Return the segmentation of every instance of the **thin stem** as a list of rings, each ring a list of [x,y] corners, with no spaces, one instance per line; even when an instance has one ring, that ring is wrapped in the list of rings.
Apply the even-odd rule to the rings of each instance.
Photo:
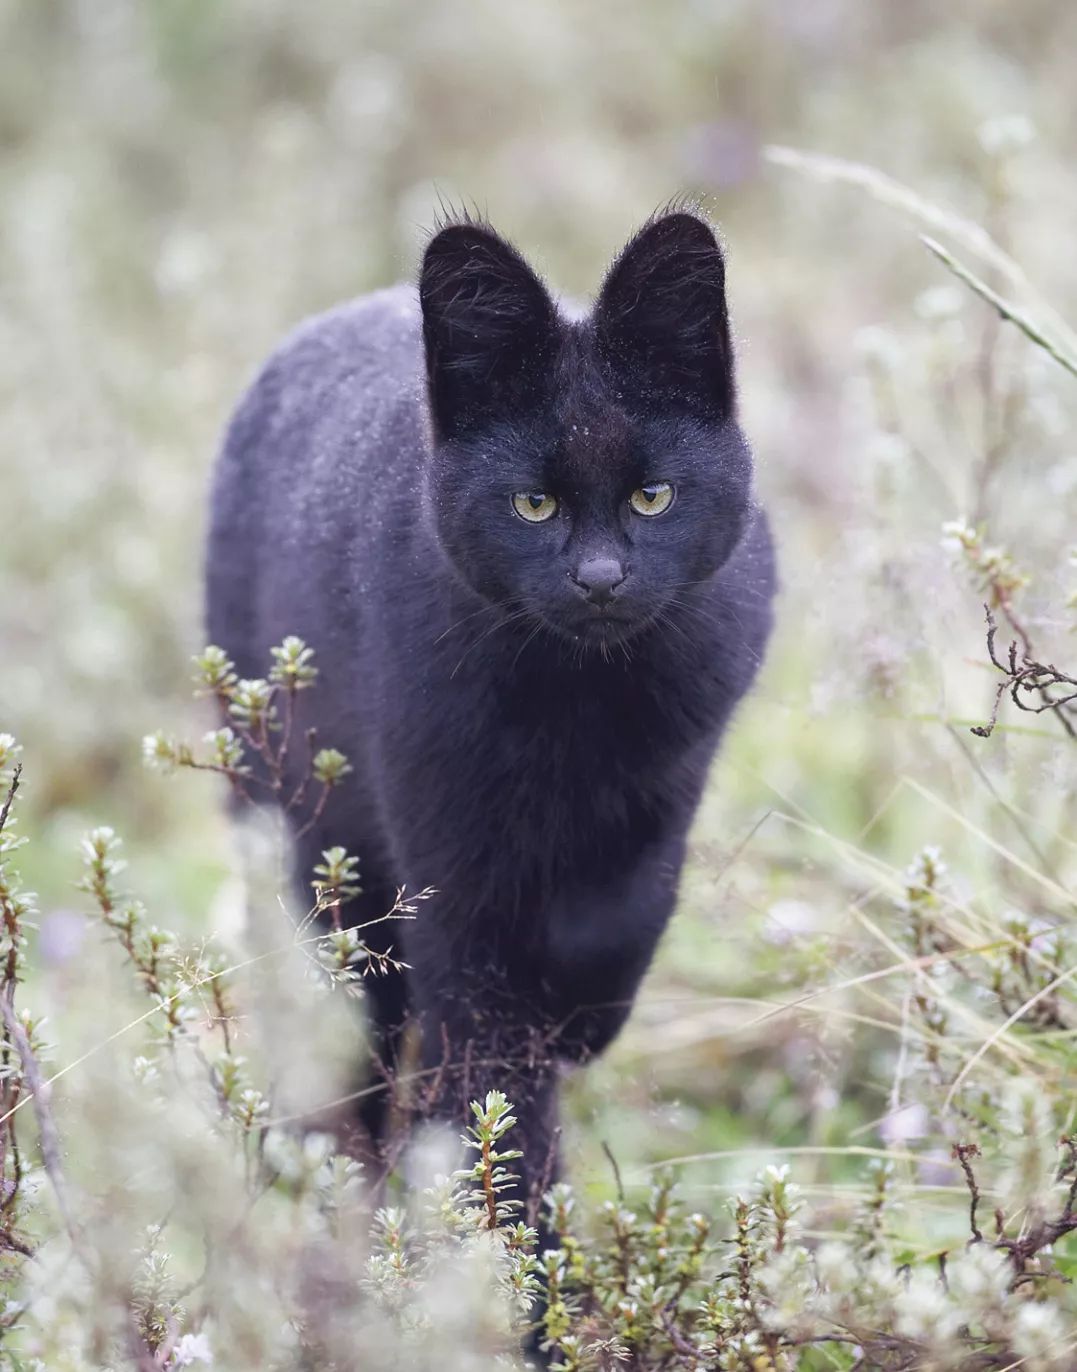
[[[926,235],[920,235],[921,242],[956,276],[974,292],[994,308],[1004,320],[1012,323],[1072,375],[1077,377],[1077,360],[1044,333],[1037,323],[1016,306],[1001,296],[967,268],[960,263],[937,241]]]

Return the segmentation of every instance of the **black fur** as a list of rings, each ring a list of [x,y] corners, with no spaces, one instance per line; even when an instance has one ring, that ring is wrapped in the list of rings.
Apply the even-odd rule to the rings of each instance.
[[[518,1106],[527,1183],[536,1193],[554,1155],[557,1069],[601,1051],[619,1031],[674,905],[688,831],[713,754],[732,711],[753,680],[770,631],[774,566],[765,518],[753,501],[750,450],[737,423],[722,251],[703,218],[678,208],[655,216],[615,260],[590,314],[578,319],[556,304],[520,255],[481,221],[447,223],[427,245],[418,292],[400,286],[341,307],[302,326],[268,363],[236,411],[216,470],[208,567],[208,631],[247,676],[263,673],[268,647],[293,632],[315,647],[323,675],[314,699],[320,739],[347,752],[355,771],[296,855],[303,874],[336,842],[360,856],[364,891],[353,914],[358,922],[383,913],[400,885],[438,890],[413,924],[388,928],[411,967],[405,978],[370,981],[370,1006],[390,1063],[406,1017],[419,1017],[430,1110],[462,1123],[465,1098],[499,1085]],[[549,522],[529,525],[511,507],[514,492],[549,492],[561,503]],[[634,513],[629,494],[648,482],[671,482],[676,498],[655,518]],[[584,592],[597,567],[622,580],[599,605]],[[365,1116],[375,1136],[385,1125],[376,1105]]]

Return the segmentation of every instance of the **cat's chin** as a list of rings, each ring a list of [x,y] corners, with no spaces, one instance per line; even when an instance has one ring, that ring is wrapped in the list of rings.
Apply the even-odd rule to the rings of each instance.
[[[605,614],[597,614],[558,623],[552,626],[558,636],[578,649],[590,650],[603,655],[610,649],[627,645],[644,633],[655,621],[649,617]]]

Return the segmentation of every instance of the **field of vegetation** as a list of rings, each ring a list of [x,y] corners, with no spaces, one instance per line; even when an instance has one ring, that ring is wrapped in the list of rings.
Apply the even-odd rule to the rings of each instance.
[[[689,3],[275,0],[0,0],[0,807],[0,871],[0,1284],[0,1367],[68,1372],[212,1365],[221,1370],[521,1367],[516,1335],[551,1294],[538,1340],[563,1369],[1069,1369],[1077,1359],[1077,667],[1077,169],[1076,8],[1065,0]],[[412,274],[441,197],[475,203],[569,294],[592,292],[610,256],[657,204],[688,190],[722,228],[739,351],[743,415],[779,544],[782,590],[771,657],[718,762],[694,834],[680,908],[623,1036],[566,1094],[564,1150],[572,1189],[554,1197],[561,1249],[541,1254],[496,1199],[503,1102],[479,1103],[475,1173],[412,1195],[395,1185],[371,1228],[360,1181],[327,1132],[362,1051],[354,946],[326,945],[288,922],[273,835],[229,826],[219,777],[143,762],[145,735],[202,743],[219,719],[194,693],[206,477],[223,422],[251,371],[291,323],[338,300]],[[415,1175],[440,1173],[436,1140]]]

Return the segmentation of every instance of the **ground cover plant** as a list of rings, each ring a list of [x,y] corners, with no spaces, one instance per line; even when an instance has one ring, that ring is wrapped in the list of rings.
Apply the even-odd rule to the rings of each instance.
[[[312,875],[310,908],[293,917],[293,940],[237,963],[210,939],[189,948],[123,889],[122,841],[107,827],[83,839],[80,890],[150,1008],[120,1030],[141,1029],[145,1041],[118,1053],[93,1163],[71,1145],[100,1100],[57,1114],[41,1025],[17,1002],[36,902],[17,876],[16,806],[23,772],[15,739],[0,736],[0,910],[3,916],[3,1234],[8,1292],[1,1354],[13,1367],[350,1366],[523,1366],[526,1340],[564,1371],[589,1368],[1068,1367],[1074,1349],[1071,1234],[1077,1229],[1077,1143],[1071,1094],[1074,1003],[1066,921],[1010,914],[1000,923],[958,893],[936,848],[923,849],[905,873],[880,936],[896,961],[854,978],[861,984],[897,974],[904,980],[902,1056],[895,1073],[893,1111],[920,1111],[926,1148],[870,1149],[855,1203],[825,1234],[787,1166],[769,1166],[717,1217],[687,1207],[673,1171],[662,1170],[638,1200],[629,1197],[611,1152],[616,1198],[581,1216],[571,1185],[557,1185],[547,1198],[551,1238],[544,1246],[502,1193],[512,1177],[511,1105],[498,1091],[477,1102],[465,1145],[476,1153],[473,1167],[455,1167],[451,1140],[430,1142],[429,1185],[399,1189],[394,1206],[337,1136],[282,1113],[271,1060],[246,1022],[239,976],[264,958],[299,952],[316,993],[362,996],[365,977],[382,975],[390,955],[373,951],[342,915],[361,878],[356,856],[330,849]],[[211,646],[196,660],[198,684],[228,720],[195,747],[159,732],[144,739],[144,759],[155,769],[218,772],[244,801],[253,785],[279,786],[281,757],[301,728],[301,693],[317,685],[312,649],[292,637],[275,649],[265,680],[239,680],[224,654]],[[310,765],[292,800],[321,814],[349,762],[303,729]],[[965,1188],[919,1180],[946,1170],[937,1142],[947,1140]],[[386,918],[422,917],[403,890]],[[37,1134],[27,1146],[23,1108],[33,1107]],[[1001,1058],[989,1075],[975,1069],[994,1048]]]
[[[0,56],[0,684],[3,983],[0,1361],[18,1369],[514,1367],[529,1323],[556,1365],[586,1368],[1069,1368],[1075,1363],[1073,1093],[1077,616],[1074,546],[1077,271],[1069,245],[1077,192],[1067,141],[1077,110],[1069,69],[1077,12],[1060,0],[885,6],[639,6],[629,33],[609,4],[478,13],[471,5],[286,7],[25,3],[7,5]],[[206,469],[228,404],[271,341],[303,313],[410,272],[438,183],[447,195],[473,196],[522,240],[548,245],[550,276],[583,288],[631,226],[682,187],[709,197],[730,257],[744,414],[781,541],[783,595],[774,650],[758,694],[741,713],[697,824],[679,912],[630,1022],[608,1057],[571,1082],[563,1142],[572,1187],[551,1197],[558,1246],[541,1253],[498,1202],[498,1169],[512,1170],[511,1102],[481,1099],[467,1151],[432,1137],[377,1195],[341,1140],[362,1041],[354,1003],[375,971],[358,932],[332,926],[333,894],[362,879],[362,853],[330,854],[304,909],[288,898],[276,834],[222,819],[231,783],[185,764],[236,771],[266,693],[285,723],[292,677],[298,749],[319,645],[282,645],[260,688],[225,702],[188,691],[189,657],[202,644],[197,567]],[[326,754],[300,801],[311,813],[348,760]],[[421,892],[404,892],[392,919],[422,918]]]

